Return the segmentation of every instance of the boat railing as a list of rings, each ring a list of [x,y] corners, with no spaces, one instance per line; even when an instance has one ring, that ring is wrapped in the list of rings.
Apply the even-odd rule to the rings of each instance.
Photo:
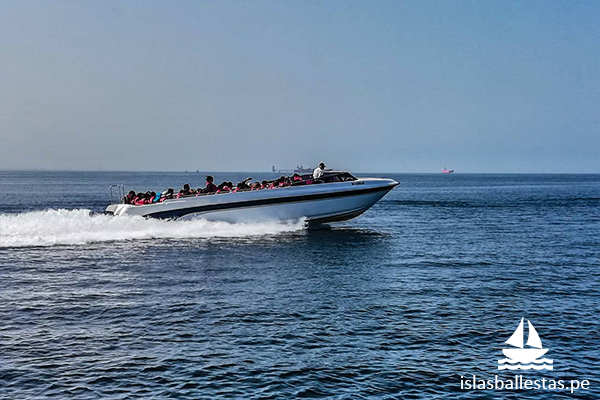
[[[111,204],[116,204],[122,202],[122,200],[125,196],[124,191],[124,185],[120,184],[116,184],[114,185],[110,185],[109,189],[110,193],[110,198]],[[116,202],[114,198],[114,197],[116,196]]]

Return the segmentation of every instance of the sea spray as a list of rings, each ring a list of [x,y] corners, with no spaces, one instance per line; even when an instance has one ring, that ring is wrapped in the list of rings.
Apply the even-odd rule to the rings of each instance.
[[[98,242],[165,238],[184,239],[188,238],[243,237],[276,234],[304,229],[305,221],[245,223],[211,222],[200,218],[188,220],[166,220],[146,219],[136,216],[123,216],[115,217],[99,214],[91,216],[89,210],[83,209],[70,210],[62,209],[49,209],[51,210],[38,211],[15,214],[0,214],[0,247],[50,246],[55,245],[74,245]]]

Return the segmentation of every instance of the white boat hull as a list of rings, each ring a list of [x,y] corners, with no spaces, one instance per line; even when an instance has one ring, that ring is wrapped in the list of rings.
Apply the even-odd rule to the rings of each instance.
[[[200,217],[210,220],[237,222],[276,220],[297,220],[305,217],[309,222],[318,223],[341,221],[354,218],[366,211],[396,186],[397,182],[390,179],[367,178],[354,181],[318,184],[233,193],[205,195],[168,200],[162,203],[143,205],[112,204],[107,208],[107,212],[116,215],[137,215],[154,218],[193,218]]]

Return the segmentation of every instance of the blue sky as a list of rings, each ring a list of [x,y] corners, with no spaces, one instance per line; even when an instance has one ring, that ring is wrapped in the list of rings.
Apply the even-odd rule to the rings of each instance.
[[[324,159],[330,166],[365,172],[437,172],[444,166],[463,172],[600,172],[600,1],[196,1],[0,1],[0,169],[175,170],[255,171],[315,164]]]

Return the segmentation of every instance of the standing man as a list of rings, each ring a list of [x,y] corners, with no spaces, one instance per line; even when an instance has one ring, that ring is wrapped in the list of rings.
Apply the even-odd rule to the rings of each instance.
[[[326,167],[325,163],[321,162],[317,168],[316,167],[313,173],[313,177],[314,179],[318,179],[321,178]]]

